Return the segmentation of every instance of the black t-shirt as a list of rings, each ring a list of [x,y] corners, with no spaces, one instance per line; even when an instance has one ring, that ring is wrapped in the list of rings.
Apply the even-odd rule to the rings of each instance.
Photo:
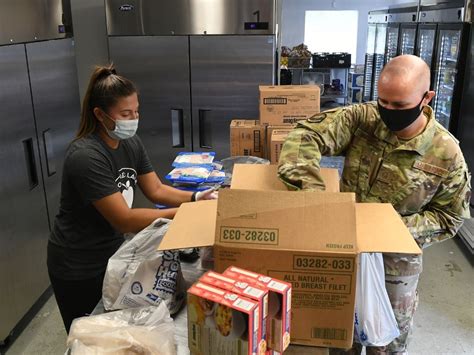
[[[103,216],[93,207],[93,202],[117,192],[122,193],[128,205],[132,207],[134,195],[137,185],[137,176],[154,171],[145,149],[138,136],[120,141],[117,149],[113,149],[107,146],[97,135],[93,134],[88,137],[74,141],[70,146],[66,154],[63,171],[60,208],[55,220],[48,247],[48,268],[50,273],[58,278],[74,280],[92,278],[104,272],[109,258],[123,242],[123,235],[115,230]]]

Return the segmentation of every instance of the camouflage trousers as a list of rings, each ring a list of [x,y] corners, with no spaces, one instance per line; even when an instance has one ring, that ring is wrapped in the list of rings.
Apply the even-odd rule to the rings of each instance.
[[[394,313],[398,326],[401,335],[395,339],[388,345],[381,347],[366,347],[366,355],[390,355],[394,354],[399,355],[407,354],[407,349],[408,339],[413,323],[413,317],[418,304],[418,299],[417,288],[419,276],[422,269],[421,256],[414,256],[398,254],[384,254],[385,274],[385,285]],[[354,343],[351,349],[347,350],[337,349],[330,349],[329,353],[332,355],[353,354],[361,354],[362,348],[362,344]]]

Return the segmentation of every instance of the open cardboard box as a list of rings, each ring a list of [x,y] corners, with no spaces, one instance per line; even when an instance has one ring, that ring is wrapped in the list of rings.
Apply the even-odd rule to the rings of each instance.
[[[233,265],[289,282],[293,284],[291,342],[295,344],[347,348],[352,345],[356,278],[358,254],[364,252],[389,252],[418,254],[422,252],[391,204],[355,203],[355,194],[333,192],[338,183],[337,171],[330,169],[322,170],[327,192],[287,191],[276,175],[276,166],[252,165],[235,165],[231,189],[220,191],[218,201],[207,201],[182,204],[159,248],[163,250],[193,247],[214,246],[215,268],[218,273]]]

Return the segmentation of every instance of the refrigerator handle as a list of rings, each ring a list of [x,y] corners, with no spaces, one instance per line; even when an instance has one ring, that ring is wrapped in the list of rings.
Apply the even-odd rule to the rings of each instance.
[[[180,148],[185,146],[184,139],[184,134],[183,109],[171,109],[171,116],[172,138],[172,148]]]
[[[46,129],[43,133],[43,139],[45,155],[47,168],[48,177],[50,177],[56,173],[56,171],[53,145],[52,141],[52,133],[50,129]]]
[[[210,110],[200,109],[198,110],[199,124],[199,144],[201,148],[212,149],[212,133],[211,122],[207,117],[207,113],[211,111]]]
[[[22,141],[25,157],[26,166],[28,175],[29,187],[30,191],[34,189],[38,184],[38,175],[35,156],[33,141],[33,138],[29,138]]]

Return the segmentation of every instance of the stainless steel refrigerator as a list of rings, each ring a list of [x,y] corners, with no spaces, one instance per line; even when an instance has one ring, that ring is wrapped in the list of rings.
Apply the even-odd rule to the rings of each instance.
[[[121,0],[106,0],[107,25],[110,60],[116,65],[118,72],[128,77],[138,85],[140,92],[140,124],[138,133],[144,143],[157,173],[162,178],[170,171],[172,161],[179,151],[216,151],[218,160],[229,155],[229,122],[235,118],[258,119],[258,84],[271,85],[274,81],[278,22],[280,2],[273,0],[215,0],[203,2],[181,0],[172,2],[157,2],[152,0],[130,1],[125,6]]]
[[[0,192],[2,197],[0,201],[0,299],[0,344],[8,337],[17,324],[49,286],[46,265],[46,246],[51,225],[58,209],[63,155],[78,125],[80,112],[73,38],[67,33],[67,28],[63,22],[63,8],[60,0],[49,0],[34,2],[26,0],[17,0],[13,2],[0,2],[0,124],[0,163],[2,167]]]
[[[439,122],[456,135],[459,122],[459,111],[464,83],[464,70],[468,53],[468,43],[471,24],[465,21],[469,21],[468,10],[464,5],[464,1],[453,1],[451,2],[441,2],[437,4],[424,5],[420,6],[419,20],[423,22],[419,26],[420,36],[423,29],[424,33],[424,44],[420,38],[417,53],[421,56],[423,51],[423,59],[431,64],[432,74],[432,89],[436,91],[436,95],[431,104],[435,112],[436,117]]]

